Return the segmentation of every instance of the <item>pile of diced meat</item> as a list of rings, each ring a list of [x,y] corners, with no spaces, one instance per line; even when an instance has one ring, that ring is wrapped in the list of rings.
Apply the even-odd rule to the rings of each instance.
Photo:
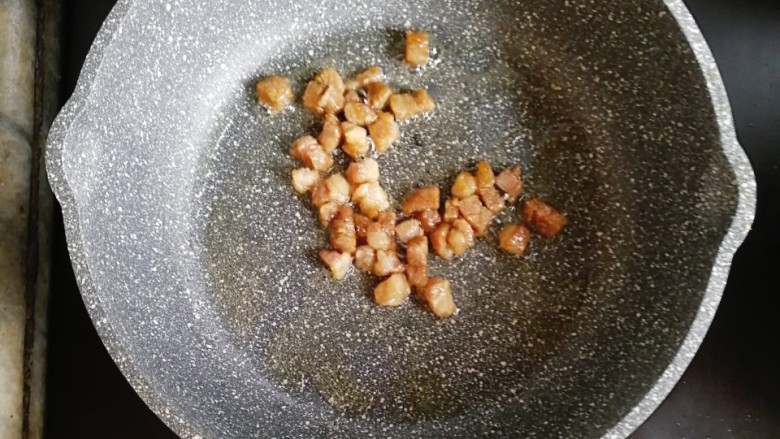
[[[371,155],[384,153],[401,137],[398,122],[433,111],[437,105],[424,88],[407,94],[394,92],[385,82],[381,68],[373,66],[345,82],[335,69],[325,69],[309,82],[302,97],[304,107],[322,116],[322,128],[318,136],[304,135],[293,142],[290,154],[304,165],[292,171],[292,183],[296,192],[307,195],[318,210],[320,225],[328,231],[330,247],[321,251],[320,256],[336,280],[344,279],[353,265],[382,279],[374,289],[374,299],[377,304],[388,307],[399,306],[407,300],[413,289],[435,315],[442,318],[452,316],[457,310],[449,281],[428,275],[429,247],[441,258],[448,260],[462,255],[475,244],[475,239],[485,236],[494,218],[510,203],[516,203],[523,191],[519,167],[506,169],[496,175],[488,162],[479,162],[473,172],[463,171],[458,173],[443,207],[439,187],[424,187],[414,191],[403,200],[400,215],[392,211],[388,194],[381,185],[379,163]],[[560,233],[567,221],[562,214],[539,199],[526,199],[523,204],[524,222],[546,239]],[[271,76],[257,83],[257,99],[270,110],[278,112],[295,101],[290,82],[286,78]],[[511,255],[523,255],[532,235],[524,224],[508,224],[499,232],[499,246]],[[405,60],[412,66],[421,66],[428,62],[429,48],[427,33],[409,31],[407,35]],[[352,159],[345,172],[331,172],[334,162],[333,153],[339,148]]]

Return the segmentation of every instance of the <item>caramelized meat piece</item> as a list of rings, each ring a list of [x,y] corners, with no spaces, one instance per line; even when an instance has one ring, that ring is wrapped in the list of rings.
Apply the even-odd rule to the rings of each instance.
[[[424,287],[428,280],[428,269],[427,265],[418,265],[414,266],[407,266],[405,273],[409,283],[412,286],[419,289]]]
[[[341,206],[340,204],[333,202],[327,202],[319,206],[319,215],[320,223],[322,227],[327,227],[338,212]]]
[[[383,228],[381,223],[377,222],[373,222],[367,227],[366,237],[368,245],[377,250],[388,250],[392,248],[394,242],[394,238],[388,231]]]
[[[380,112],[377,116],[377,120],[367,127],[376,148],[377,152],[382,153],[388,150],[401,136],[400,130],[391,113]]]
[[[256,87],[257,98],[260,104],[274,112],[279,112],[292,103],[295,98],[290,80],[284,77],[273,75],[257,82]]]
[[[304,107],[318,114],[322,114],[326,111],[319,106],[320,99],[327,89],[327,85],[320,83],[315,80],[311,80],[308,84],[302,97]]]
[[[376,82],[367,85],[365,89],[366,91],[368,103],[373,109],[379,111],[384,109],[387,104],[392,93],[391,87],[381,82]]]
[[[453,249],[448,245],[448,238],[451,228],[450,224],[443,223],[433,232],[432,232],[430,237],[432,246],[437,255],[446,260],[452,259],[454,255]]]
[[[419,89],[412,92],[412,97],[414,101],[416,106],[415,111],[416,114],[423,113],[428,113],[433,111],[436,106],[435,102],[428,93],[427,90]]]
[[[427,261],[428,257],[428,239],[424,236],[420,236],[410,240],[407,244],[407,264],[406,273],[409,283],[416,288],[422,288],[427,283],[428,279]]]
[[[440,318],[446,318],[456,314],[457,308],[453,298],[449,281],[441,278],[431,278],[422,290],[422,299],[426,302],[433,313]]]
[[[415,218],[420,222],[423,229],[426,234],[432,232],[441,222],[441,217],[438,211],[432,209],[428,209],[416,213]]]
[[[314,206],[319,208],[324,204],[330,202],[330,194],[328,189],[324,181],[320,180],[315,184],[312,187],[310,191],[310,197],[311,201]]]
[[[331,155],[327,153],[314,137],[307,135],[299,138],[294,141],[290,152],[291,156],[303,162],[309,168],[319,171],[327,171],[333,164],[333,159]]]
[[[320,250],[320,257],[330,269],[334,279],[341,280],[346,276],[352,263],[352,255],[348,253],[343,253],[332,250]]]
[[[298,194],[303,194],[307,192],[318,182],[320,177],[319,172],[306,168],[299,168],[292,171],[292,181],[293,187]]]
[[[469,197],[475,194],[477,190],[477,183],[475,177],[470,173],[466,171],[461,171],[456,177],[452,186],[451,191],[452,195],[460,199]]]
[[[524,221],[545,238],[551,238],[559,234],[568,222],[565,216],[557,210],[539,199],[529,199],[524,202],[523,211]]]
[[[493,217],[492,213],[483,205],[477,195],[473,195],[460,201],[458,208],[461,215],[473,228],[477,236],[483,236],[489,227]]]
[[[499,245],[502,250],[511,255],[522,255],[525,251],[530,241],[531,236],[529,231],[525,226],[516,224],[508,224],[504,226],[499,234]]]
[[[356,213],[354,216],[355,225],[356,229],[356,234],[358,238],[365,239],[367,236],[367,230],[372,221],[367,217],[361,214]]]
[[[407,243],[407,248],[406,257],[408,265],[415,266],[427,265],[429,252],[428,245],[428,239],[424,236],[420,236],[412,239]]]
[[[395,273],[400,273],[404,271],[404,267],[394,250],[376,250],[376,261],[373,268],[373,274],[379,277],[383,277]]]
[[[354,253],[357,246],[356,234],[354,220],[354,213],[351,207],[347,206],[341,206],[337,214],[330,222],[328,226],[330,242],[331,246],[336,250],[346,253]]]
[[[359,269],[368,272],[372,272],[376,259],[376,253],[374,249],[367,245],[362,245],[357,248],[355,254],[355,266]]]
[[[445,223],[450,223],[456,220],[460,216],[459,211],[459,207],[460,201],[454,198],[448,198],[445,203],[443,219]]]
[[[409,64],[416,67],[427,64],[430,55],[429,42],[429,38],[427,33],[419,31],[406,31],[405,57],[405,61]]]
[[[350,102],[354,102],[358,103],[362,102],[362,100],[359,93],[355,90],[347,90],[344,95],[345,101],[345,105]]]
[[[405,243],[409,241],[413,238],[423,236],[424,234],[421,224],[418,220],[414,219],[408,219],[396,225],[395,229],[396,235],[400,241]]]
[[[418,105],[411,94],[401,93],[403,94],[393,94],[389,99],[389,107],[395,117],[395,119],[400,121],[409,119],[418,114]]]
[[[330,201],[340,204],[345,204],[350,201],[351,191],[351,187],[349,183],[342,174],[333,174],[324,181],[328,190]]]
[[[381,186],[375,182],[363,183],[355,189],[352,195],[352,201],[359,205],[362,214],[370,218],[376,218],[380,212],[387,210],[390,206],[389,200],[387,194]]]
[[[335,115],[327,114],[320,134],[317,139],[320,144],[325,151],[330,154],[336,149],[337,149],[340,144],[342,136],[341,124],[339,120]]]
[[[447,243],[449,247],[456,256],[461,256],[470,248],[474,246],[474,232],[470,224],[466,220],[459,218],[453,222],[449,231],[447,238]]]
[[[395,273],[387,279],[376,286],[374,290],[374,299],[377,304],[381,306],[390,307],[400,306],[407,299],[411,292],[411,288],[407,281],[406,277],[401,273]]]
[[[495,176],[491,166],[488,162],[484,161],[477,162],[475,176],[477,181],[477,185],[479,188],[486,187],[493,187],[495,183]]]
[[[329,68],[324,70],[313,80],[309,82],[303,96],[303,103],[305,107],[319,114],[328,113],[336,114],[342,110],[345,102],[344,95],[345,87],[342,79],[338,72],[333,69]]]
[[[377,121],[377,115],[373,109],[369,105],[358,102],[347,102],[344,106],[344,115],[347,121],[360,126],[366,126],[372,124]]]
[[[342,130],[344,138],[344,143],[342,147],[345,153],[354,158],[361,158],[369,151],[370,147],[366,129],[350,122],[342,122]]]
[[[500,189],[507,194],[510,202],[513,203],[516,201],[523,190],[523,185],[520,176],[520,167],[512,167],[514,168],[507,169],[501,172],[495,179],[495,185]]]
[[[421,212],[427,210],[438,210],[440,203],[440,191],[438,187],[423,187],[412,192],[402,203],[402,211],[404,215],[409,216],[417,212]]]
[[[354,79],[349,81],[346,85],[348,89],[355,90],[361,87],[365,87],[372,83],[376,83],[382,81],[383,77],[383,72],[381,68],[377,66],[372,66],[362,72],[357,74]]]
[[[505,207],[505,203],[503,198],[496,188],[492,185],[488,186],[480,186],[477,191],[481,200],[488,210],[494,215],[498,215]]]
[[[377,161],[371,158],[367,158],[361,161],[350,163],[346,173],[347,179],[352,185],[357,186],[363,183],[378,181],[379,175],[379,167]]]

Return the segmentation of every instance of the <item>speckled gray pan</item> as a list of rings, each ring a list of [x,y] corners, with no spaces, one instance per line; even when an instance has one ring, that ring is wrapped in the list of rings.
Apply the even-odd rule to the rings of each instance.
[[[95,42],[74,95],[58,117],[49,140],[47,160],[51,182],[63,206],[71,256],[85,302],[110,353],[135,389],[167,424],[185,438],[316,437],[626,437],[668,394],[693,356],[715,313],[734,253],[751,226],[755,200],[755,178],[733,130],[729,105],[712,56],[688,12],[679,0],[485,1],[258,1],[120,0]],[[464,257],[451,263],[433,262],[432,271],[452,280],[460,314],[439,322],[414,299],[399,309],[378,309],[368,297],[372,280],[354,272],[342,283],[333,282],[315,254],[326,243],[311,207],[289,187],[289,144],[294,137],[317,126],[313,117],[299,108],[272,118],[253,103],[252,88],[255,79],[274,72],[292,77],[298,93],[316,70],[329,65],[349,74],[374,63],[383,66],[394,88],[427,87],[439,104],[433,116],[403,124],[403,140],[381,158],[382,180],[396,202],[416,184],[446,184],[455,171],[487,158],[498,167],[521,164],[529,193],[543,197],[566,211],[571,223],[562,237],[550,242],[534,240],[530,254],[520,260],[498,252],[494,233]],[[412,73],[400,63],[403,30],[411,26],[432,33],[437,65]],[[501,216],[500,221],[518,220],[514,208]]]

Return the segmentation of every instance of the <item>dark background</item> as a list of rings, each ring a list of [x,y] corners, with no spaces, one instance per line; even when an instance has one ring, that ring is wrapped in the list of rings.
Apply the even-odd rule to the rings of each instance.
[[[780,258],[780,121],[780,2],[772,0],[686,0],[717,59],[732,104],[738,137],[749,155],[758,179],[758,212],[752,232],[736,255],[723,300],[710,330],[690,367],[667,399],[632,438],[780,438]],[[52,281],[47,417],[46,428],[48,438],[175,438],[132,390],[106,352],[93,327],[79,294],[68,258],[61,218],[55,221]],[[93,39],[115,0],[71,0],[63,3],[63,37],[62,103],[72,94],[81,67]]]

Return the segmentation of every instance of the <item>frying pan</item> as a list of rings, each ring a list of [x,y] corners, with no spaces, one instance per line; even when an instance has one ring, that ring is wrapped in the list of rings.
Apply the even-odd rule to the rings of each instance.
[[[73,266],[89,313],[109,352],[140,396],[174,431],[186,438],[307,437],[626,437],[666,396],[693,356],[717,308],[732,257],[752,223],[756,184],[749,164],[735,137],[728,102],[714,61],[693,20],[679,0],[489,1],[240,1],[224,2],[121,0],[95,40],[76,91],[55,122],[48,144],[47,163],[51,184],[62,205]],[[499,253],[492,235],[454,263],[432,262],[432,271],[451,280],[460,311],[455,318],[440,322],[413,300],[399,309],[380,309],[370,302],[372,280],[357,273],[336,284],[315,256],[326,240],[310,207],[290,190],[288,146],[294,137],[317,126],[313,117],[300,109],[272,118],[257,106],[250,91],[257,78],[273,73],[291,77],[298,92],[318,69],[331,65],[348,75],[373,64],[383,66],[394,88],[426,87],[439,104],[434,116],[404,124],[402,141],[380,159],[383,183],[395,201],[420,184],[447,185],[454,172],[485,158],[498,167],[519,164],[529,191],[565,209],[571,224],[558,241],[534,241],[529,256],[518,260]],[[404,28],[426,29],[433,37],[436,64],[422,72],[410,72],[400,61]],[[518,219],[511,210],[501,221]]]

